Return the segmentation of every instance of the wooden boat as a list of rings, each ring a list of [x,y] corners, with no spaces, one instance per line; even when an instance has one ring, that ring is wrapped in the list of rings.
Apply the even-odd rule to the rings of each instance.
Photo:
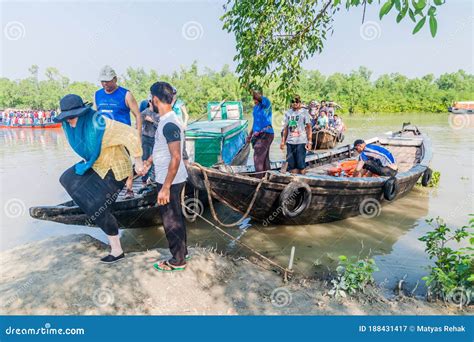
[[[319,130],[314,129],[312,133],[312,138],[313,148],[314,150],[325,149],[331,149],[335,147],[338,141],[338,137],[340,136],[336,131],[329,129],[317,129]]]
[[[61,123],[54,123],[34,124],[25,124],[21,125],[17,124],[13,125],[7,125],[2,123],[1,125],[0,123],[0,129],[16,129],[20,128],[25,129],[44,129],[59,128],[61,127]]]
[[[457,102],[454,102],[452,107],[448,107],[448,111],[452,113],[453,114],[474,114],[474,101],[461,101]]]
[[[134,228],[158,225],[162,223],[157,206],[155,206],[157,195],[156,187],[152,185],[147,186],[141,193],[137,194],[141,187],[141,179],[138,179],[133,185],[134,191],[137,195],[132,199],[125,199],[125,190],[122,190],[117,200],[112,206],[113,213],[121,227]],[[54,206],[37,206],[29,209],[30,216],[37,219],[51,221],[60,223],[77,225],[94,226],[88,219],[87,215],[71,200]]]
[[[329,151],[311,154],[306,158],[307,171],[306,175],[295,175],[280,172],[283,161],[272,163],[272,170],[268,171],[262,180],[255,177],[253,166],[221,166],[216,169],[203,167],[198,165],[190,165],[188,171],[195,187],[207,190],[213,198],[243,214],[248,212],[249,216],[265,225],[272,224],[283,224],[292,225],[322,223],[355,216],[392,201],[408,193],[421,176],[424,186],[428,183],[431,176],[429,165],[431,158],[431,145],[428,137],[420,133],[416,127],[404,125],[403,129],[386,137],[369,139],[367,143],[378,144],[387,148],[395,155],[400,171],[394,178],[382,177],[357,178],[328,176],[327,171],[333,166],[333,162],[353,159],[355,151],[352,144]]]

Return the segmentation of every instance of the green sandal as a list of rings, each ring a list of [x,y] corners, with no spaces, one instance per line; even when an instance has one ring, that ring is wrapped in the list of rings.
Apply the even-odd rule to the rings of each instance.
[[[185,264],[181,266],[176,266],[169,263],[169,261],[164,261],[154,264],[153,267],[157,270],[163,272],[167,272],[184,271],[186,268],[186,264]]]

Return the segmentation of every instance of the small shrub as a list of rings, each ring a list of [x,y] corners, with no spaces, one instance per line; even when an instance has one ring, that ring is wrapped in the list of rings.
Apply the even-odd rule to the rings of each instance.
[[[441,218],[436,218],[436,220],[431,219],[427,221],[434,229],[418,239],[425,242],[425,249],[430,259],[435,260],[435,265],[430,267],[430,274],[422,278],[425,281],[430,293],[436,298],[451,301],[462,306],[470,303],[473,291],[474,277],[474,233],[471,231],[474,227],[474,218],[470,218],[469,225],[452,231]],[[447,244],[453,241],[458,243],[469,242],[467,247],[456,249],[450,248]]]
[[[346,298],[347,294],[354,294],[358,292],[361,292],[365,293],[366,286],[374,282],[373,273],[378,270],[374,260],[368,258],[359,260],[355,257],[348,258],[342,254],[339,258],[338,268],[336,268],[337,278],[331,281],[333,287],[328,294],[336,297],[337,298],[342,297]]]

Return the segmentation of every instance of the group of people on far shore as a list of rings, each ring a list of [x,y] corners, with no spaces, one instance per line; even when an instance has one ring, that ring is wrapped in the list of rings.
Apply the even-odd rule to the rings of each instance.
[[[56,115],[56,110],[20,110],[6,109],[1,112],[0,117],[3,125],[9,126],[24,125],[42,125],[46,123],[51,123]]]

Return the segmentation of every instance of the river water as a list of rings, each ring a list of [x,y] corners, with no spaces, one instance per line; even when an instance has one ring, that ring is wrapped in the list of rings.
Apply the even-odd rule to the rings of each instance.
[[[425,219],[442,217],[450,227],[457,228],[468,223],[468,214],[474,212],[473,162],[474,154],[474,116],[455,117],[444,114],[428,114],[406,115],[393,114],[362,117],[344,118],[348,128],[345,144],[356,138],[368,138],[400,129],[403,122],[411,121],[432,138],[434,153],[431,168],[441,173],[440,185],[436,188],[424,188],[416,186],[410,194],[384,207],[379,216],[372,218],[356,217],[331,223],[302,226],[286,226],[264,227],[256,225],[249,219],[242,227],[226,229],[229,233],[279,263],[287,265],[292,245],[296,248],[295,259],[295,271],[309,276],[326,274],[330,270],[334,270],[339,255],[364,257],[369,255],[374,258],[380,270],[374,274],[375,280],[389,290],[403,278],[410,290],[420,281],[417,293],[424,292],[421,277],[426,274],[430,262],[425,255],[423,245],[418,239],[430,229]],[[0,134],[1,219],[0,228],[0,251],[20,245],[53,236],[81,233],[87,233],[105,242],[105,237],[100,229],[60,224],[32,219],[28,213],[28,208],[37,205],[53,205],[69,199],[58,181],[60,174],[79,159],[70,148],[61,130],[1,129]],[[200,220],[188,225],[189,244],[212,247],[235,256],[249,256],[248,251],[231,242],[206,223]],[[155,228],[122,230],[122,243],[125,250],[130,252],[168,246],[161,226]],[[273,160],[282,159],[278,141],[274,141],[271,156]],[[219,214],[230,221],[240,216],[220,207]]]

